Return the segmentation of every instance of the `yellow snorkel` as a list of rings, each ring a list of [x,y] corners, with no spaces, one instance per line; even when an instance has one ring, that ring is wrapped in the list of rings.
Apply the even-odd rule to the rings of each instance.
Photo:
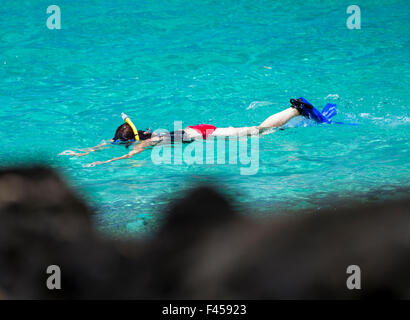
[[[122,119],[128,124],[129,124],[133,131],[135,138],[136,141],[138,141],[140,140],[137,128],[135,126],[131,120],[125,113],[121,113]]]

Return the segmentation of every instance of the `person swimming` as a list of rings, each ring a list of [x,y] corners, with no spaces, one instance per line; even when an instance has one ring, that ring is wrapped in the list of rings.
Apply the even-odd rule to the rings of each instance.
[[[84,156],[90,153],[107,148],[108,144],[124,144],[127,148],[134,144],[132,150],[125,155],[104,161],[98,161],[85,165],[87,167],[92,167],[96,165],[107,163],[118,160],[130,158],[146,149],[159,143],[167,143],[172,144],[176,142],[185,143],[189,143],[199,139],[206,139],[209,137],[234,137],[258,135],[270,129],[277,127],[281,127],[293,118],[300,115],[313,120],[319,123],[331,123],[330,118],[336,114],[336,105],[327,104],[321,113],[303,98],[289,100],[292,106],[282,111],[272,115],[265,120],[258,126],[242,127],[232,127],[218,128],[209,124],[201,124],[187,127],[181,130],[163,133],[153,133],[149,130],[144,131],[137,129],[131,120],[126,114],[122,113],[122,117],[125,123],[118,127],[113,138],[94,147],[82,149],[83,153],[78,153],[71,150],[64,151],[59,155]]]

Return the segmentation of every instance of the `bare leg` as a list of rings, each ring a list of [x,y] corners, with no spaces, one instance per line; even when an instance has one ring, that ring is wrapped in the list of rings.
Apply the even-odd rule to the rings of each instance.
[[[296,116],[300,115],[299,111],[294,108],[289,108],[285,110],[275,114],[271,116],[264,121],[258,126],[246,127],[236,128],[232,127],[226,128],[218,128],[210,135],[215,136],[239,136],[256,135],[268,129],[275,127],[279,127],[285,124],[291,119]],[[185,129],[186,133],[188,134],[191,132]]]
[[[300,115],[299,111],[294,108],[289,108],[285,110],[275,114],[269,117],[258,126],[258,129],[266,129],[275,127],[279,127],[283,125],[289,121],[291,119],[296,116]]]
[[[231,136],[229,137],[240,136],[246,136],[255,135],[259,134],[259,128],[255,126],[251,126],[253,127],[239,127],[217,128],[211,135],[213,136],[220,137],[224,137]]]

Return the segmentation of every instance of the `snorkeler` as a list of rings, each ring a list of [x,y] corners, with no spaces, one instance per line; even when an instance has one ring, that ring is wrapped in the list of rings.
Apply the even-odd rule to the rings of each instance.
[[[82,156],[88,155],[89,153],[104,149],[110,144],[124,144],[128,147],[133,144],[134,145],[131,151],[123,156],[104,161],[97,161],[84,166],[89,167],[114,161],[129,158],[143,151],[148,147],[153,146],[159,143],[172,143],[177,142],[188,143],[198,139],[206,139],[211,136],[214,137],[223,137],[248,136],[261,134],[269,129],[282,126],[295,117],[301,115],[320,123],[331,123],[330,118],[336,114],[336,105],[332,104],[327,104],[321,113],[303,98],[290,100],[291,106],[284,110],[269,117],[258,126],[217,128],[213,125],[203,124],[193,126],[189,126],[182,130],[175,131],[164,133],[151,133],[150,130],[144,131],[138,130],[128,116],[122,113],[122,117],[125,123],[117,128],[114,138],[108,141],[91,148],[82,149],[83,153],[78,153],[71,150],[64,151],[59,155]]]

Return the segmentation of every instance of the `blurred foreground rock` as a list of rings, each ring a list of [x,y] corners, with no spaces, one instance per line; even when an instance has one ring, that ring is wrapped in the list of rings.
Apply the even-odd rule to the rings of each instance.
[[[0,299],[46,299],[137,298],[257,299],[378,298],[410,298],[410,200],[387,201],[382,204],[344,206],[340,209],[311,214],[273,216],[269,218],[251,219],[234,211],[228,201],[210,187],[201,187],[193,190],[182,199],[171,204],[162,229],[152,238],[144,240],[118,241],[103,238],[94,231],[92,225],[92,211],[51,169],[37,167],[0,170]],[[46,270],[49,265],[59,265],[62,272],[62,290],[48,290],[45,285],[47,277]],[[347,290],[346,285],[348,265],[360,265],[362,274],[362,290]]]

